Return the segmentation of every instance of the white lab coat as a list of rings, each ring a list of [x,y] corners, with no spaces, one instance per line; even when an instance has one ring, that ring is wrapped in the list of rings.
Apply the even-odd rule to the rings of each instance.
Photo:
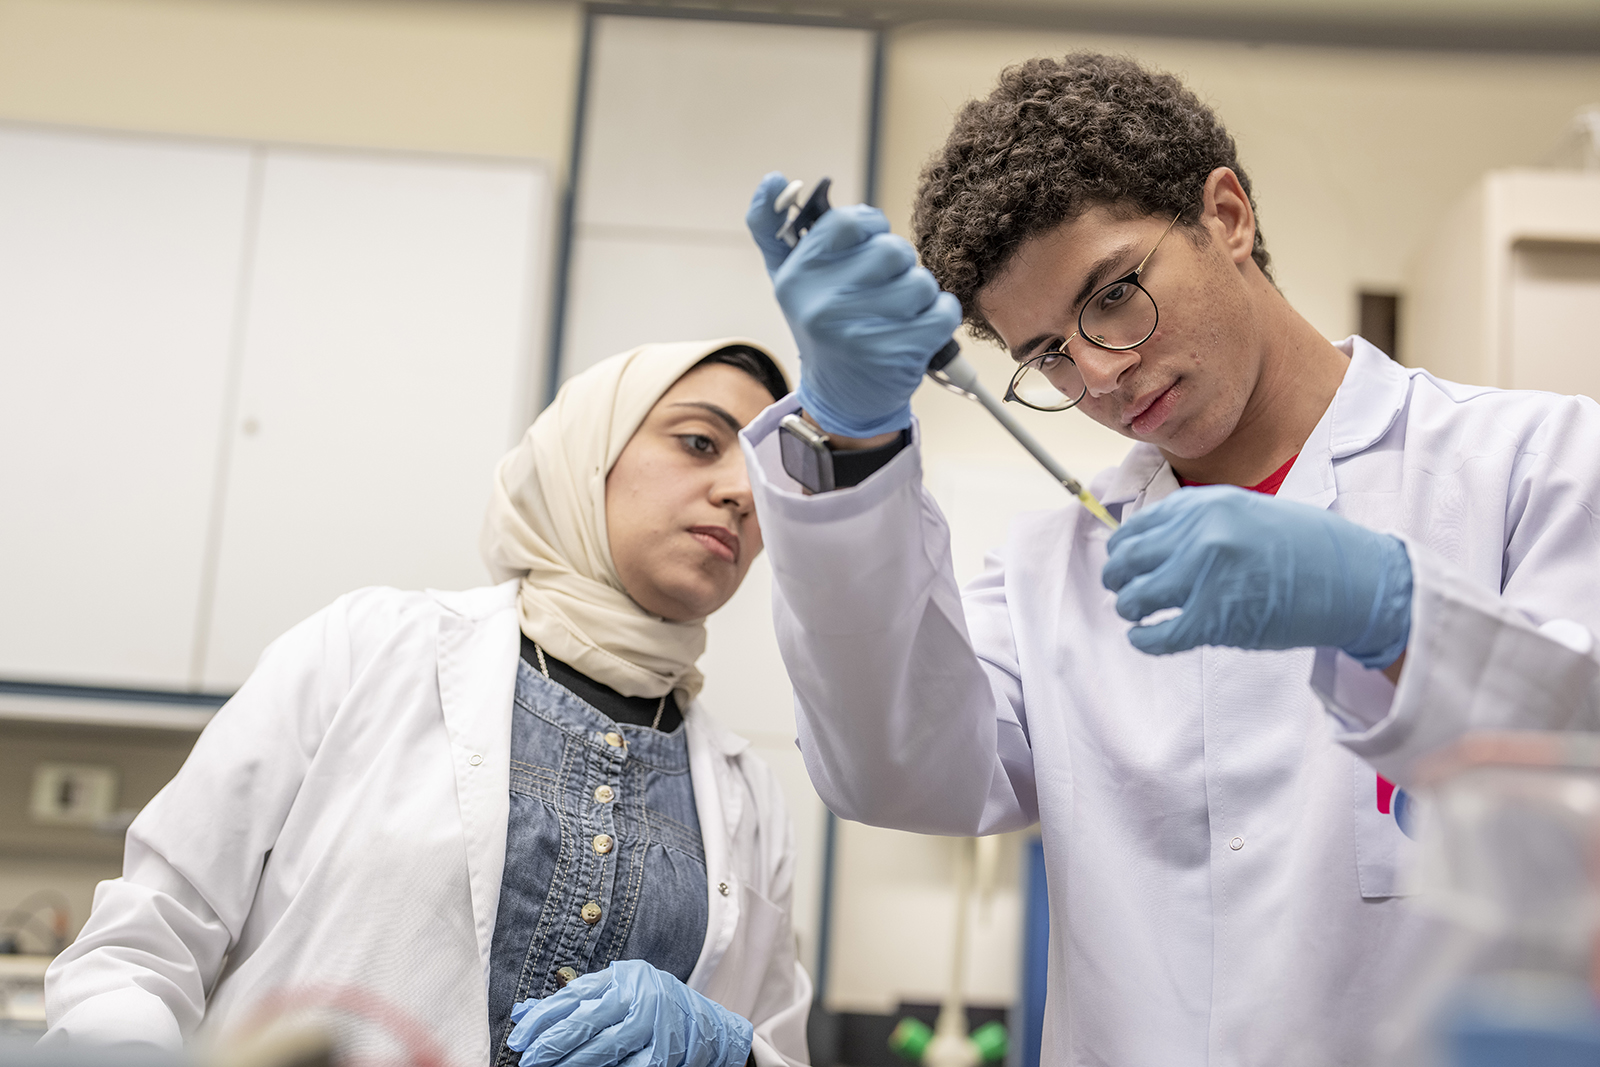
[[[1416,576],[1412,639],[1400,691],[1334,650],[1257,652],[1215,647],[1155,658],[1133,649],[1100,577],[1108,531],[1080,507],[1019,517],[984,575],[958,592],[943,515],[920,483],[920,454],[914,445],[858,487],[807,498],[781,470],[775,430],[796,399],[775,404],[745,430],[745,444],[775,583],[775,616],[782,651],[794,684],[801,745],[811,777],[828,806],[845,818],[933,834],[984,834],[1041,824],[1052,918],[1044,1063],[1123,1066],[1356,1064],[1427,935],[1396,881],[1411,843],[1379,809],[1377,775],[1352,748],[1403,782],[1419,751],[1475,725],[1593,726],[1592,662],[1534,629],[1549,619],[1578,634],[1600,627],[1600,408],[1588,399],[1464,388],[1400,367],[1358,338],[1340,346],[1354,358],[1343,383],[1278,493],[1405,536]],[[1094,484],[1107,507],[1127,517],[1178,488],[1172,470],[1153,447],[1139,445]],[[1531,716],[1518,710],[1528,685],[1547,691]],[[1315,663],[1334,720],[1309,684]]]
[[[371,992],[419,1024],[451,1064],[481,1065],[490,1061],[487,982],[507,836],[511,720],[519,644],[514,582],[462,593],[411,593],[375,588],[350,594],[289,631],[269,648],[249,680],[208,725],[178,776],[142,811],[129,829],[123,878],[100,884],[84,931],[47,971],[48,1040],[143,1040],[174,1047],[195,1033],[214,1036],[242,1024],[282,991],[324,1001],[346,986]],[[764,1065],[802,1063],[811,985],[797,962],[790,918],[794,850],[780,791],[768,768],[694,703],[685,714],[692,781],[708,871],[707,939],[688,985],[754,1022],[756,1059]]]

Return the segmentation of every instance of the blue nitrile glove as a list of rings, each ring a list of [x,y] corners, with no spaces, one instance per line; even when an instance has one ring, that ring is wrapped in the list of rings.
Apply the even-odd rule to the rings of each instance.
[[[763,178],[747,213],[747,222],[765,258],[779,302],[798,345],[801,361],[800,404],[825,432],[852,437],[868,437],[905,428],[911,421],[910,398],[922,380],[930,359],[950,338],[962,320],[959,300],[939,288],[929,271],[917,265],[915,252],[907,241],[891,233],[883,213],[865,205],[838,206],[827,212],[792,250],[774,236],[785,220],[771,206],[784,187],[783,175],[774,173]]]
[[[1182,615],[1130,630],[1130,641],[1141,650],[1160,655],[1210,644],[1266,650],[1320,646],[1341,648],[1369,668],[1386,668],[1404,651],[1409,637],[1412,576],[1407,550],[1398,538],[1374,532],[1322,509],[1229,486],[1187,487],[1125,521],[1110,537],[1102,584],[1117,594],[1117,612],[1134,623],[1162,609],[1182,608]]]
[[[512,1008],[514,1027],[506,1042],[512,1050],[522,1052],[520,1067],[602,1067],[622,1063],[635,1067],[730,1067],[746,1063],[754,1035],[751,1023],[683,984],[679,979],[640,960],[625,960],[576,979],[545,1000],[527,1000]]]
[[[776,236],[786,219],[786,215],[774,212],[773,206],[777,198],[787,186],[787,180],[781,172],[773,171],[764,176],[752,196],[746,215],[746,224],[762,253],[769,278],[774,275],[792,250],[788,244]]]

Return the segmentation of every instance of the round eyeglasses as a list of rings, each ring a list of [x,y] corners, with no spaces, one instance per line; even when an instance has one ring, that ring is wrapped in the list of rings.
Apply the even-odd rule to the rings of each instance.
[[[1062,411],[1077,406],[1086,396],[1087,386],[1066,346],[1077,336],[1101,349],[1116,352],[1132,350],[1153,336],[1159,317],[1156,301],[1139,282],[1144,268],[1182,213],[1174,218],[1141,262],[1128,274],[1095,290],[1079,312],[1077,332],[1025,361],[1017,368],[1003,399],[1041,411]]]

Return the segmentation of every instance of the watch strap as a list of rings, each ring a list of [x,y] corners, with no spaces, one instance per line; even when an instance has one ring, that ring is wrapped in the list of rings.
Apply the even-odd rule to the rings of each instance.
[[[867,449],[849,450],[831,449],[833,464],[835,488],[844,488],[856,486],[884,467],[910,443],[911,432],[909,427],[901,430],[898,436],[886,444]]]

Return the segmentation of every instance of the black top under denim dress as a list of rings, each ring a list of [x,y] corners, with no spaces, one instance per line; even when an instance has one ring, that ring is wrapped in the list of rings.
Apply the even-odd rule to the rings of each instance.
[[[509,1013],[515,1002],[551,995],[574,976],[603,969],[617,959],[642,959],[686,982],[701,953],[708,917],[707,877],[683,726],[664,734],[647,726],[618,723],[524,660],[519,661],[512,717],[509,814],[505,865],[491,952],[489,1015],[496,1067],[508,1067],[520,1058],[504,1044],[511,1028]]]

